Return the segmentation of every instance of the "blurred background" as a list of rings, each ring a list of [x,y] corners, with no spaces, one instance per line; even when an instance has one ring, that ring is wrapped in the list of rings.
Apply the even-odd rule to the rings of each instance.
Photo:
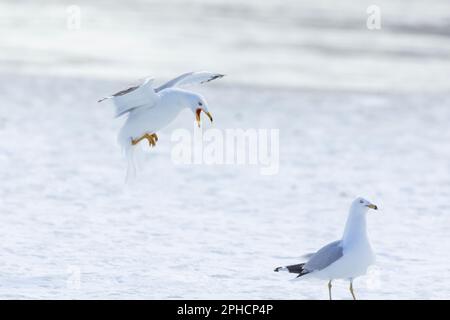
[[[244,83],[253,85],[319,89],[375,90],[392,91],[418,90],[437,91],[448,90],[448,81],[450,42],[449,2],[444,0],[434,0],[426,4],[418,0],[342,1],[338,4],[330,0],[308,1],[204,0],[140,1],[134,0],[123,2],[98,1],[94,4],[89,1],[3,1],[0,5],[1,24],[0,67],[3,72],[135,79],[150,74],[169,78],[187,69],[217,69],[232,76],[233,83]],[[370,13],[365,12],[372,4],[380,7],[381,30],[369,30],[366,25]]]
[[[326,284],[319,281],[290,282],[292,276],[273,273],[274,266],[300,262],[300,256],[340,237],[351,201],[361,195],[381,207],[378,214],[369,216],[368,227],[378,262],[368,275],[355,282],[356,294],[363,299],[449,299],[450,280],[449,253],[450,145],[450,1],[390,0],[365,1],[299,0],[294,1],[218,0],[42,1],[0,0],[0,298],[51,298],[328,299]],[[280,172],[274,176],[261,176],[253,166],[176,166],[171,163],[171,132],[178,127],[192,130],[193,115],[187,110],[162,132],[157,147],[148,152],[141,177],[131,185],[124,185],[125,163],[115,138],[124,119],[114,119],[112,105],[95,103],[99,98],[121,89],[140,78],[152,76],[160,82],[192,70],[205,70],[227,74],[224,78],[197,89],[208,98],[216,129],[251,128],[280,129]],[[366,24],[374,5],[379,8],[381,29],[369,29]],[[333,289],[337,299],[350,299],[346,283],[338,281]]]

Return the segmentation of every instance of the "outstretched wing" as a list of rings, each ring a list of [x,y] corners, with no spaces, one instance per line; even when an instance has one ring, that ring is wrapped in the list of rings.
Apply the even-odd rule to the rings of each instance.
[[[108,99],[112,99],[116,107],[116,118],[136,108],[145,106],[150,107],[156,104],[159,98],[152,86],[153,79],[147,78],[142,84],[128,88],[124,90],[118,92],[108,97],[106,97],[98,101],[99,102]]]
[[[156,93],[167,88],[193,84],[201,84],[217,79],[221,78],[224,76],[223,74],[213,73],[205,71],[198,72],[191,72],[183,74],[171,80],[166,83],[155,89]]]

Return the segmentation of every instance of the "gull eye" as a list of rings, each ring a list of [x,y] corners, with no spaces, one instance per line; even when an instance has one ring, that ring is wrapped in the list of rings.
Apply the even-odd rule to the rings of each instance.
[[[200,102],[198,102],[198,105],[200,106],[204,105]]]
[[[364,204],[363,200],[360,200],[361,205],[363,202]]]

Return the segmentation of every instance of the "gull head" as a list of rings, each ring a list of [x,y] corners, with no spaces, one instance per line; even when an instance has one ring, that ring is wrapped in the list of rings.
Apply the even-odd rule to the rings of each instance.
[[[360,198],[355,199],[352,204],[352,208],[361,212],[366,212],[370,209],[378,210],[378,207],[374,204],[367,200],[363,198],[359,197]]]
[[[201,95],[197,94],[193,94],[188,97],[188,99],[189,107],[195,115],[198,126],[200,127],[201,121],[201,117],[200,119],[201,111],[202,113],[203,111],[212,123],[213,119],[208,109],[208,105],[205,99]]]

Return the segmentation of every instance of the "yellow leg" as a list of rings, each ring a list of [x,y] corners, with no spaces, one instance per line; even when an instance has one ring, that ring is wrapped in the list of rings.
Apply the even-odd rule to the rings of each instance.
[[[155,146],[156,142],[158,139],[157,135],[155,134],[149,134],[147,133],[137,139],[132,139],[131,143],[133,144],[131,145],[135,145],[137,144],[141,141],[145,139],[147,139],[149,143],[149,146]]]
[[[353,300],[356,300],[355,294],[354,294],[352,281],[350,281],[350,287],[349,288],[353,298]]]
[[[330,280],[328,284],[329,296],[329,300],[332,300],[331,287],[332,289],[332,280]]]

